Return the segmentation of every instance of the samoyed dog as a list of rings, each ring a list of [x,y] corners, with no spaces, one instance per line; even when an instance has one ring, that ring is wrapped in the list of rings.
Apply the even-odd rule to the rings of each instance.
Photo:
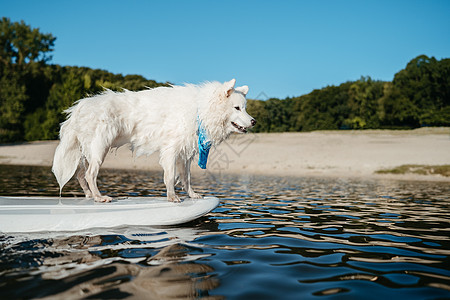
[[[246,97],[248,86],[235,87],[235,79],[225,83],[209,82],[198,85],[187,84],[183,86],[160,87],[136,92],[129,91],[119,92],[109,91],[77,101],[75,105],[65,111],[68,115],[67,120],[61,124],[60,135],[60,142],[55,152],[52,170],[60,186],[60,192],[78,169],[77,178],[87,198],[91,198],[99,202],[109,202],[113,199],[100,193],[96,183],[99,170],[107,153],[112,149],[128,144],[136,156],[147,155],[159,150],[160,164],[164,171],[164,181],[167,191],[167,200],[179,203],[179,198],[175,193],[175,185],[178,178],[190,198],[202,198],[191,188],[190,175],[190,165],[196,154],[200,152],[199,166],[205,168],[209,147],[218,145],[232,133],[245,133],[257,123],[246,111]]]

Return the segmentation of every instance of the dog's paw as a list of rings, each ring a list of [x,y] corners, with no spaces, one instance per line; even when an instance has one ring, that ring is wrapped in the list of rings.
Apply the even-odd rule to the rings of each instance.
[[[189,197],[193,199],[199,199],[203,198],[202,195],[199,194],[195,192],[191,192],[190,194],[189,192]]]
[[[167,196],[168,201],[170,202],[179,203],[181,202],[180,198],[176,195],[170,195],[172,196]]]
[[[112,200],[112,198],[108,196],[97,196],[93,198],[96,202],[100,202],[104,203],[111,202]]]

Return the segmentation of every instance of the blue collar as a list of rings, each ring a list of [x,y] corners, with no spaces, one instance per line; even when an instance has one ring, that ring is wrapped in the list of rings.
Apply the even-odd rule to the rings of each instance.
[[[202,124],[198,116],[197,118],[198,128],[197,135],[198,133],[198,137],[199,159],[198,164],[202,169],[206,169],[206,167],[209,151],[211,147],[212,143],[211,142],[208,138],[206,130]]]

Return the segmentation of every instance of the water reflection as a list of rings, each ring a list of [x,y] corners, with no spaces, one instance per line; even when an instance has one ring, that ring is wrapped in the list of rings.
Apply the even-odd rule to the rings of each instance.
[[[193,299],[198,297],[217,286],[218,282],[212,277],[206,274],[214,271],[210,266],[194,262],[183,262],[190,251],[184,246],[175,244],[163,248],[152,257],[152,250],[146,251],[142,249],[138,251],[123,250],[117,251],[112,250],[94,251],[95,259],[110,260],[108,264],[103,263],[98,265],[94,264],[87,270],[83,270],[76,274],[72,273],[70,277],[57,284],[51,284],[58,276],[47,272],[43,278],[47,282],[48,286],[41,286],[46,296],[57,295],[61,299],[76,298],[122,298],[130,296],[142,299]],[[124,262],[130,257],[134,258],[135,263],[131,264]],[[51,263],[58,264],[62,263],[57,259]],[[121,260],[114,261],[115,257],[126,258]],[[53,290],[49,290],[49,286],[55,286]],[[33,288],[33,293],[37,292]]]
[[[450,259],[450,188],[448,183],[395,182],[307,178],[285,178],[238,176],[223,176],[213,179],[207,175],[193,180],[199,193],[221,197],[221,205],[207,216],[183,226],[156,228],[127,228],[97,229],[85,232],[58,234],[52,237],[47,234],[0,236],[0,298],[13,297],[36,297],[36,288],[41,296],[68,298],[86,297],[107,298],[135,297],[182,298],[223,297],[237,299],[259,298],[264,299],[290,299],[338,296],[349,298],[376,297],[399,297],[414,299],[450,297],[450,271],[448,267]],[[162,196],[165,192],[161,173],[104,170],[100,187],[117,196],[143,195]],[[0,194],[13,194],[56,195],[57,188],[48,168],[14,168],[6,170],[0,168]],[[76,182],[71,181],[65,195],[83,195]]]
[[[116,299],[131,296],[138,298],[161,299],[192,299],[207,295],[209,291],[218,286],[217,278],[210,274],[215,270],[210,266],[195,261],[206,255],[192,255],[192,247],[184,244],[195,237],[200,231],[190,228],[167,228],[163,230],[140,228],[117,228],[112,230],[95,229],[90,232],[68,236],[68,234],[56,234],[52,237],[47,233],[29,234],[19,234],[12,237],[4,237],[0,240],[2,245],[2,255],[0,273],[2,290],[0,294],[3,298],[26,298],[55,297],[62,299],[95,298],[112,298]],[[97,236],[95,232],[103,232]]]

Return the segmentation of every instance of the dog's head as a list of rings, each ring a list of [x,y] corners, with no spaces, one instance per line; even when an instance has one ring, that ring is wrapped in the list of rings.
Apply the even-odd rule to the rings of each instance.
[[[248,129],[252,127],[256,124],[256,120],[246,112],[246,96],[249,90],[248,86],[235,87],[236,80],[232,79],[231,81],[224,83],[225,89],[225,96],[228,104],[229,116],[228,124],[226,125],[229,132],[246,133]]]

